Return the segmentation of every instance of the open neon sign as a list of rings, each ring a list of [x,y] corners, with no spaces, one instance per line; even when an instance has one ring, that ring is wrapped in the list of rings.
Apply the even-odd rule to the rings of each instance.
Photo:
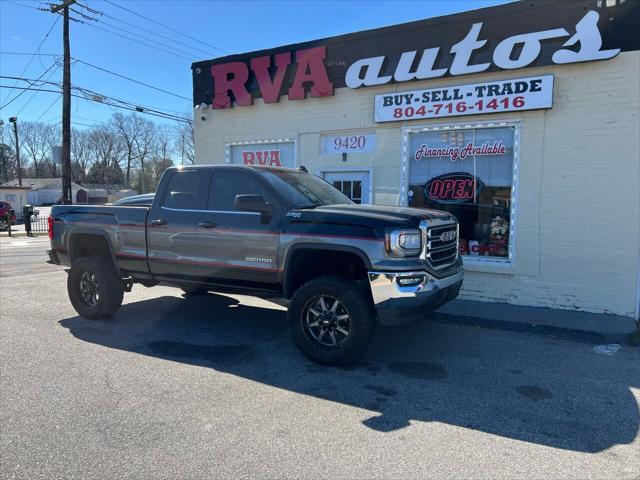
[[[443,203],[465,203],[473,200],[481,193],[484,188],[484,183],[475,176],[465,172],[454,172],[452,173],[444,174],[433,178],[425,185],[424,190],[426,197],[436,202]]]

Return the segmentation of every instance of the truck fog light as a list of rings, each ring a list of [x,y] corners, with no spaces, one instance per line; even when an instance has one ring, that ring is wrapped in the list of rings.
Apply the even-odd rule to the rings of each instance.
[[[424,279],[424,276],[410,276],[408,277],[404,277],[398,278],[398,284],[401,286],[416,286],[422,283]]]

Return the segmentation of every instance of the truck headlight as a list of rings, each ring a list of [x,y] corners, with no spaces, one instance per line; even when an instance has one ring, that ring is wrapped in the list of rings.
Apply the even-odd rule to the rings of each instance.
[[[387,232],[385,244],[387,253],[392,256],[397,257],[417,256],[420,253],[422,244],[421,232],[418,230],[413,230],[399,229],[397,230],[391,230]]]

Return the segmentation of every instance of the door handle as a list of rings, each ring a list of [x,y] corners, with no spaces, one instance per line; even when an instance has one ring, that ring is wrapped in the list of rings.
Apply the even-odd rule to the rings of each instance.
[[[167,221],[163,219],[156,219],[149,222],[151,226],[157,227],[158,226],[162,226],[167,224]]]
[[[203,221],[205,222],[201,222],[197,223],[197,226],[203,228],[213,228],[217,227],[217,224],[213,222],[209,221]]]

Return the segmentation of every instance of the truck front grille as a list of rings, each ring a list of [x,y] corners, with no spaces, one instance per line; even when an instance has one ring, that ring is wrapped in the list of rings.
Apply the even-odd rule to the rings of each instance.
[[[445,268],[454,264],[458,257],[458,223],[447,223],[437,225],[427,226],[425,236],[425,258],[432,268],[437,270]]]

